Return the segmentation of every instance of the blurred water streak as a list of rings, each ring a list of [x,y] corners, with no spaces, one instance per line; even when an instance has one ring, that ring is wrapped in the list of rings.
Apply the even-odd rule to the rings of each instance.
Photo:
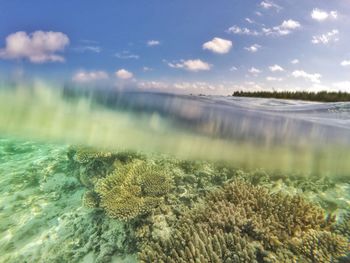
[[[72,87],[52,87],[37,83],[29,86],[17,85],[5,86],[0,89],[0,136],[13,136],[24,138],[75,144],[81,144],[114,150],[127,149],[171,154],[181,158],[192,159],[202,159],[226,161],[235,166],[253,168],[261,168],[283,171],[336,176],[350,176],[350,103],[313,103],[281,100],[225,97],[184,96],[132,91],[126,92],[103,88],[87,89]]]

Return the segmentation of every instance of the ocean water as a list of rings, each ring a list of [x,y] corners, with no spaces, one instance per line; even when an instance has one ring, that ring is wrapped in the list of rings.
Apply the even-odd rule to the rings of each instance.
[[[41,83],[27,85],[4,85],[0,91],[0,262],[349,262],[350,212],[350,103],[316,103],[284,100],[209,96],[175,95],[134,91],[119,91],[98,87],[83,88],[51,86]]]

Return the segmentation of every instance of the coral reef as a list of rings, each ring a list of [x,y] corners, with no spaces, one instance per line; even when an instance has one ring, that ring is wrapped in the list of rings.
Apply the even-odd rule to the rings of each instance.
[[[98,149],[86,147],[76,146],[71,146],[67,152],[67,156],[70,162],[70,170],[75,171],[75,175],[85,187],[91,188],[95,185],[98,180],[105,177],[113,171],[115,162],[128,163],[135,159],[143,160],[145,157],[142,155],[134,152],[128,151],[114,152],[106,151],[102,151]]]
[[[205,225],[197,224],[194,225],[191,221],[188,222],[184,221],[179,228],[174,231],[170,240],[164,241],[160,244],[152,244],[152,246],[145,247],[139,256],[141,262],[177,262],[181,263],[190,262],[214,262],[218,263],[223,262],[257,262],[255,252],[259,244],[257,243],[251,243],[245,238],[241,238],[231,233],[225,233],[221,230],[214,232]]]
[[[163,201],[165,195],[173,188],[172,179],[167,171],[161,170],[156,166],[152,164],[138,160],[125,165],[119,165],[112,174],[98,181],[95,187],[96,192],[100,198],[100,206],[106,211],[107,215],[113,218],[124,220],[128,220],[149,212]]]
[[[349,262],[350,218],[348,211],[350,185],[335,178],[321,178],[295,175],[275,174],[261,170],[247,172],[236,169],[224,163],[178,160],[166,155],[143,155],[127,152],[104,152],[88,148],[69,148],[64,146],[23,143],[0,143],[0,172],[3,176],[0,182],[1,197],[0,202],[1,221],[0,228],[0,262],[9,263],[26,262],[30,263],[87,262],[105,263],[110,262],[137,262],[136,252],[141,262],[275,262],[311,263],[326,262]],[[312,205],[302,198],[314,201],[330,211],[334,211],[339,217],[335,223],[334,217],[326,215],[320,207]],[[329,209],[325,201],[334,203],[335,208]],[[280,193],[287,192],[290,196]],[[349,257],[343,257],[347,252]]]
[[[303,234],[302,238],[295,239],[295,243],[291,242],[293,249],[298,253],[303,255],[311,262],[325,263],[332,262],[336,262],[339,258],[344,256],[348,253],[349,249],[349,244],[346,238],[343,236],[332,233],[328,231],[317,231],[312,229]]]
[[[144,262],[194,262],[200,258],[204,262],[314,262],[326,262],[344,256],[348,249],[347,244],[339,230],[335,235],[330,232],[335,225],[333,216],[326,217],[324,210],[306,201],[298,195],[305,192],[317,194],[334,187],[334,183],[325,178],[317,179],[292,175],[269,174],[262,170],[247,172],[235,169],[224,164],[215,164],[199,161],[182,161],[153,156],[152,161],[143,157],[133,156],[124,153],[124,157],[117,159],[117,154],[79,153],[76,159],[85,169],[83,174],[89,174],[87,185],[91,191],[86,192],[83,199],[85,206],[102,208],[110,218],[128,221],[138,217],[133,226],[141,248],[139,259]],[[102,165],[96,165],[96,160],[103,163],[103,172],[93,173]],[[326,243],[316,245],[315,239],[323,236]],[[212,192],[212,189],[232,180],[220,190]],[[294,196],[280,194],[283,189]],[[308,245],[312,247],[317,257],[307,251],[311,251]],[[151,216],[141,218],[138,216],[148,214],[153,211]],[[169,170],[173,171],[171,177],[167,174]],[[198,205],[204,196],[203,205]],[[259,187],[255,185],[263,185],[268,188]]]
[[[79,164],[67,155],[67,147],[48,144],[31,143],[27,142],[23,143],[16,142],[16,148],[7,147],[7,151],[20,150],[21,155],[8,153],[1,157],[0,168],[1,179],[0,184],[0,212],[1,216],[0,231],[0,263],[14,263],[23,262],[30,263],[93,262],[97,263],[122,262],[136,262],[135,253],[135,244],[132,230],[125,224],[119,221],[108,218],[101,209],[85,209],[82,205],[82,196],[85,191],[83,199],[84,205],[93,206],[98,205],[98,195],[94,192],[88,191],[81,184],[76,173],[83,167],[88,167],[90,163]],[[110,162],[111,168],[106,165],[107,169],[112,169],[114,160]],[[0,139],[0,153],[2,145]]]
[[[97,208],[99,205],[99,198],[97,194],[93,191],[86,191],[83,196],[83,203],[84,207],[89,208]]]
[[[103,151],[99,151],[95,149],[91,148],[83,147],[78,147],[75,151],[73,159],[79,163],[83,163],[81,164],[87,163],[93,160],[99,159],[100,160],[106,159],[110,159],[114,156],[113,155],[111,152]]]
[[[329,258],[335,259],[345,254],[348,244],[345,238],[339,235],[330,233],[330,229],[334,222],[333,217],[326,217],[322,209],[307,202],[299,196],[292,197],[287,195],[270,193],[266,188],[255,186],[241,180],[236,180],[220,189],[209,193],[202,203],[195,208],[182,213],[173,228],[169,239],[151,239],[142,244],[139,258],[141,262],[285,262],[328,262]],[[317,261],[307,250],[306,246],[311,246],[317,254]],[[316,238],[325,238],[324,243],[316,246],[314,242]]]
[[[84,186],[88,187],[92,187],[100,177],[101,178],[105,177],[111,170],[113,163],[116,158],[115,154],[110,152],[103,152],[95,149],[84,147],[70,147],[67,154],[69,160],[71,165],[70,169],[76,173],[76,176]]]
[[[333,218],[326,218],[323,210],[319,207],[306,202],[302,197],[298,196],[291,197],[281,193],[271,194],[267,188],[258,187],[242,181],[235,181],[235,182],[224,186],[223,189],[209,194],[207,198],[207,207],[209,207],[209,211],[204,211],[202,217],[209,217],[208,220],[215,224],[221,223],[225,227],[231,223],[227,221],[226,216],[222,218],[217,216],[225,211],[234,217],[240,221],[239,227],[250,226],[250,234],[263,241],[265,246],[273,246],[276,241],[275,237],[279,237],[279,242],[284,242],[286,237],[290,236],[294,236],[310,228],[315,229],[325,228],[331,225]]]
[[[349,242],[350,240],[350,211],[346,211],[348,212],[344,213],[338,223],[335,225],[333,230],[337,233],[342,235],[348,238]]]

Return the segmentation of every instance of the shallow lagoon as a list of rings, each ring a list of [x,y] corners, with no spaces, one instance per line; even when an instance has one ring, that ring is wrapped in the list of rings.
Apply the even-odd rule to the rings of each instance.
[[[73,93],[69,90],[35,85],[1,90],[0,141],[0,232],[0,262],[190,262],[196,258],[200,262],[329,262],[346,261],[345,254],[349,252],[350,160],[350,118],[349,103],[313,103],[267,99],[184,96],[132,92],[126,93],[115,93],[108,90]]]

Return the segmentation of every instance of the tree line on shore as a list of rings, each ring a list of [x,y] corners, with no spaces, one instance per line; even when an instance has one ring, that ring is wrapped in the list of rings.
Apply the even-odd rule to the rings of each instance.
[[[344,92],[334,92],[322,91],[318,92],[298,91],[235,91],[231,96],[242,97],[246,97],[269,98],[283,99],[304,100],[311,101],[326,102],[339,102],[350,101],[350,93]]]

